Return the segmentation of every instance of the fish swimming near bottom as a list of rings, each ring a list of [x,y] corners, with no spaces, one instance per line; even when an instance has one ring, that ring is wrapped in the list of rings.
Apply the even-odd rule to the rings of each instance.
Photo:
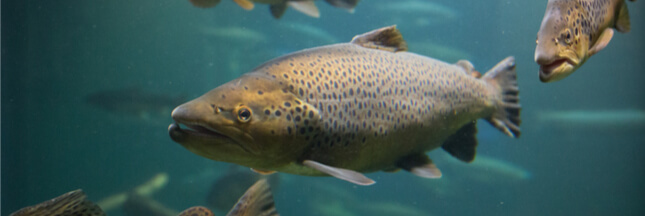
[[[377,171],[394,171],[403,169],[421,177],[438,178],[442,174],[424,152],[441,147],[460,160],[468,162],[474,160],[477,145],[475,124],[477,119],[483,118],[510,137],[519,137],[520,109],[514,58],[510,57],[503,60],[481,77],[475,71],[472,64],[464,59],[452,64],[408,52],[403,37],[393,25],[356,36],[351,42],[312,48],[286,55],[270,61],[239,78],[222,85],[201,96],[174,109],[171,115],[175,122],[169,126],[170,137],[192,152],[214,160],[234,163],[249,167],[261,173],[271,173],[275,171],[308,176],[332,176],[361,185],[369,185],[375,182],[362,174]]]
[[[227,216],[279,216],[278,212],[277,212],[269,184],[266,179],[260,179],[245,192],[232,209],[228,212]],[[180,216],[213,216],[214,214],[206,207],[197,206],[185,210],[178,215]]]
[[[627,6],[624,0],[548,0],[547,7],[536,41],[535,60],[540,66],[539,77],[542,82],[554,82],[565,78],[582,66],[586,60],[607,46],[614,34],[614,28],[620,32],[626,33],[630,31],[630,21]]]
[[[69,192],[53,199],[36,205],[23,208],[11,214],[10,216],[49,216],[53,215],[62,216],[104,216],[106,215],[100,207],[87,199],[83,191],[81,189]],[[247,190],[229,212],[226,216],[279,216],[277,212],[269,184],[265,179],[259,180]],[[166,215],[171,211],[155,201],[140,195],[133,196],[136,201],[127,203],[126,209],[137,209],[137,215]],[[195,206],[187,209],[178,214],[178,216],[215,216],[210,209],[199,206]]]

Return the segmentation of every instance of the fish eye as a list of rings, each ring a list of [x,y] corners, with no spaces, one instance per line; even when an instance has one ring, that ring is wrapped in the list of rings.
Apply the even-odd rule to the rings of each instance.
[[[564,41],[566,42],[564,43],[571,44],[573,40],[572,39],[571,33],[570,29],[565,29],[562,34],[561,36],[563,40]]]
[[[243,107],[237,110],[239,111],[237,112],[238,116],[238,120],[243,123],[244,123],[248,122],[251,118],[252,113],[251,110],[245,107]]]

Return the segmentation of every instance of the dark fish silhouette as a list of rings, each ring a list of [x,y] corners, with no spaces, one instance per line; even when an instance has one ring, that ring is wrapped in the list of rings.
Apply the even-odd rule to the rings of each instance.
[[[144,91],[139,88],[127,88],[125,89],[109,90],[96,92],[88,95],[84,98],[86,103],[101,109],[111,112],[137,116],[143,118],[166,116],[173,108],[184,101],[184,97],[174,97],[162,94],[157,94]]]

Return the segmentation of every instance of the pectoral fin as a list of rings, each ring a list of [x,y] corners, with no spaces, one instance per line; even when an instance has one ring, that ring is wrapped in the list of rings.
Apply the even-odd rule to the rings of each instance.
[[[313,17],[318,18],[320,17],[320,13],[314,2],[315,1],[290,1],[289,0],[288,5],[292,7],[296,10],[304,14]]]
[[[312,168],[340,179],[348,181],[355,184],[367,186],[376,183],[373,180],[358,172],[351,170],[341,168],[333,167],[309,160],[304,160],[302,165]]]
[[[401,159],[397,162],[397,166],[412,173],[413,174],[425,178],[439,178],[442,176],[441,172],[432,161],[428,156],[422,153],[410,155]]]
[[[250,2],[252,1],[246,0],[232,0],[236,3],[241,7],[246,10],[252,10],[254,7],[254,3]]]
[[[600,35],[595,44],[589,49],[587,58],[595,54],[606,47],[610,41],[613,36],[614,32],[614,30],[610,28],[606,28]]]

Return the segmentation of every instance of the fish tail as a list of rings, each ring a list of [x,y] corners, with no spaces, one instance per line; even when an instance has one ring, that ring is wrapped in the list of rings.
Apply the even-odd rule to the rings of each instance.
[[[484,75],[482,79],[490,85],[494,86],[497,91],[498,97],[502,100],[496,103],[496,110],[486,120],[498,129],[507,135],[515,138],[520,136],[520,130],[519,126],[521,122],[520,115],[519,92],[515,67],[515,59],[511,56],[501,61]]]

